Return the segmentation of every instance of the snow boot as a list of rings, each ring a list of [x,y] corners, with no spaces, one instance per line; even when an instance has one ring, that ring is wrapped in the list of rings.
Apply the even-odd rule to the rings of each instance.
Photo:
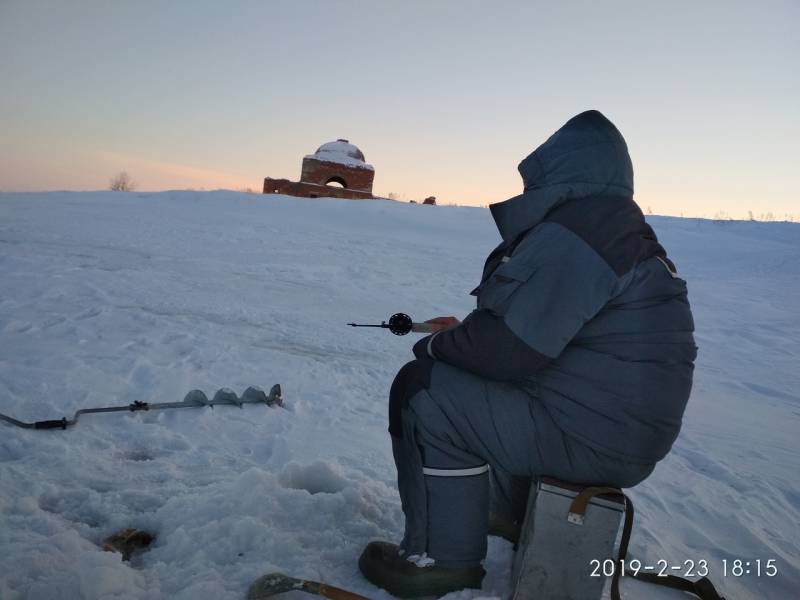
[[[365,578],[375,585],[384,589],[394,596],[402,598],[418,598],[428,596],[440,597],[448,593],[466,588],[479,588],[486,571],[480,566],[461,568],[448,568],[436,565],[434,560],[423,555],[404,556],[397,545],[379,541],[373,541],[366,546],[359,560],[359,567]]]

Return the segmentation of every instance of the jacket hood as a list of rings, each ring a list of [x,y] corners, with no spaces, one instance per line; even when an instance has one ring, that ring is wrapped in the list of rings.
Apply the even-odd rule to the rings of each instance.
[[[617,129],[606,117],[596,110],[590,110],[573,117],[522,161],[517,165],[525,186],[523,194],[502,202],[490,205],[490,209],[503,239],[508,242],[522,232],[538,224],[550,210],[566,202],[590,196],[614,195],[633,197],[633,169],[625,140]]]

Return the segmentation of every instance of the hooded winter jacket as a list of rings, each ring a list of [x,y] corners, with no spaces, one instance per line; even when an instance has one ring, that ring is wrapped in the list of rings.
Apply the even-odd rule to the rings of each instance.
[[[477,296],[477,308],[459,326],[421,339],[413,350],[418,357],[426,355],[491,379],[515,382],[542,402],[562,431],[601,452],[631,462],[651,463],[664,458],[677,436],[690,392],[696,349],[686,286],[633,199],[633,170],[625,141],[614,125],[596,110],[575,116],[519,164],[525,191],[518,196],[489,207],[503,241],[487,258],[480,285],[472,293]]]

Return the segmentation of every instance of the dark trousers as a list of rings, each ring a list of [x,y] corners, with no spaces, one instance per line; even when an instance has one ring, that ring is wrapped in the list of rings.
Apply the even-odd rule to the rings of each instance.
[[[398,486],[406,519],[405,533],[401,546],[410,554],[426,553],[443,566],[475,566],[485,557],[490,503],[490,469],[492,481],[491,509],[513,520],[522,520],[530,479],[545,475],[573,482],[630,487],[644,479],[655,466],[629,463],[603,455],[567,436],[558,428],[543,403],[528,391],[510,383],[489,380],[439,361],[416,360],[406,364],[397,375],[390,394],[390,430],[398,476]]]

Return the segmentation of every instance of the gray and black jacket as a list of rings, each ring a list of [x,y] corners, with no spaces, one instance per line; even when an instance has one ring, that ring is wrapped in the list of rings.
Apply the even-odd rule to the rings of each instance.
[[[471,293],[477,296],[477,308],[458,327],[421,339],[413,349],[418,358],[426,355],[491,379],[514,382],[539,397],[563,431],[598,451],[632,462],[653,463],[666,455],[678,434],[691,387],[696,348],[686,286],[633,199],[633,171],[625,140],[613,124],[597,111],[587,111],[573,118],[518,165],[525,185],[522,195],[490,207],[503,241],[487,258],[480,285]]]

